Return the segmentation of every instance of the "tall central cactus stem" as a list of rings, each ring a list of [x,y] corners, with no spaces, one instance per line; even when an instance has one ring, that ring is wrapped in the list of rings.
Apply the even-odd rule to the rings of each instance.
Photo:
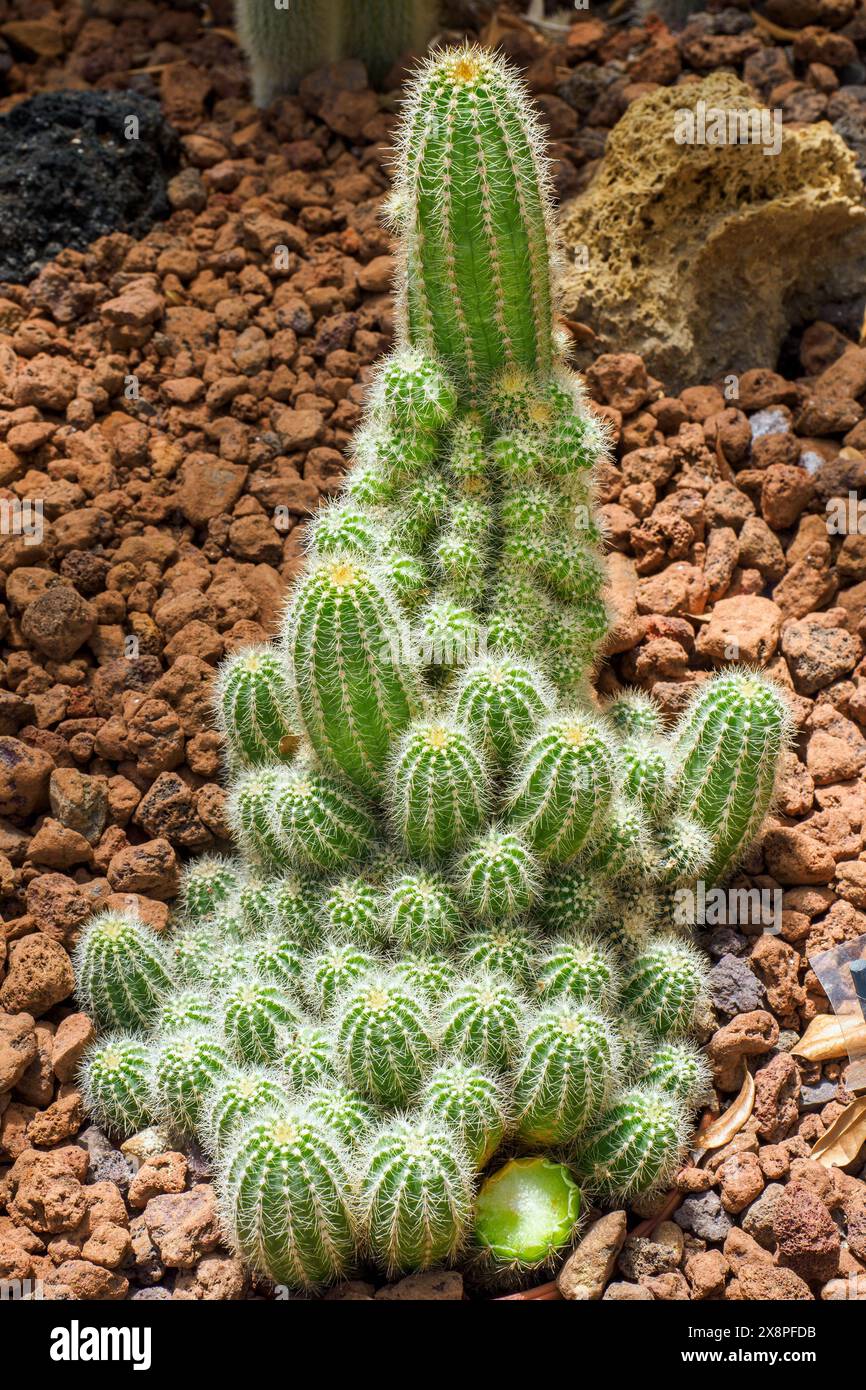
[[[456,50],[432,60],[415,85],[407,111],[392,209],[404,256],[404,289],[401,299],[402,333],[407,341],[444,359],[459,378],[471,402],[478,403],[485,385],[504,368],[549,372],[554,356],[552,301],[549,264],[554,241],[547,175],[539,154],[544,141],[514,76],[496,57],[478,50]]]

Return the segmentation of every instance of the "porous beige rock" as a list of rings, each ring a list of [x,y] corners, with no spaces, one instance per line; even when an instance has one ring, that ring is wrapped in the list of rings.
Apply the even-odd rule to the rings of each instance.
[[[762,144],[675,143],[675,112],[704,102],[709,122],[712,109],[726,112],[755,110],[756,94],[735,76],[719,71],[698,82],[661,88],[633,101],[608,138],[604,163],[588,189],[564,208],[562,229],[567,261],[575,262],[575,248],[586,246],[585,262],[569,266],[564,275],[565,313],[593,327],[605,349],[639,352],[651,374],[663,379],[668,390],[774,362],[789,325],[814,318],[821,303],[860,295],[866,272],[866,207],[854,155],[826,122],[782,130],[779,154],[767,155]]]

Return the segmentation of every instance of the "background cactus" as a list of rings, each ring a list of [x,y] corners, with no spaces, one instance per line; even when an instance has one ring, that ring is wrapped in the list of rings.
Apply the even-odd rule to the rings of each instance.
[[[422,52],[434,33],[437,20],[437,5],[429,0],[291,0],[278,6],[275,0],[236,0],[236,23],[240,41],[251,62],[254,100],[258,106],[267,106],[278,95],[295,91],[302,78],[310,71],[341,58],[357,58],[365,63],[372,82],[379,84],[399,57],[408,51]]]
[[[623,692],[601,709],[591,683],[607,621],[592,466],[605,455],[604,430],[587,406],[554,330],[553,230],[540,136],[520,82],[497,55],[465,47],[437,55],[416,77],[403,120],[391,216],[399,236],[397,346],[373,376],[343,493],[308,529],[309,555],[274,645],[229,658],[218,683],[237,859],[203,858],[187,870],[168,943],[140,924],[103,916],[84,932],[77,959],[80,997],[104,1028],[140,1031],[140,1049],[124,1038],[84,1068],[92,1109],[120,1128],[139,1124],[125,1079],[151,1060],[142,1106],[215,1154],[225,1226],[252,1267],[295,1288],[317,1287],[370,1255],[388,1271],[456,1258],[468,1245],[478,1184],[476,1245],[495,1269],[534,1268],[572,1239],[579,1211],[576,1172],[597,1200],[621,1200],[670,1180],[706,1087],[706,1069],[688,1037],[703,998],[703,956],[674,923],[674,895],[698,873],[723,876],[740,856],[768,804],[787,727],[782,695],[760,674],[724,674],[699,684],[673,735],[648,696]],[[501,1168],[505,1144],[519,1155]]]

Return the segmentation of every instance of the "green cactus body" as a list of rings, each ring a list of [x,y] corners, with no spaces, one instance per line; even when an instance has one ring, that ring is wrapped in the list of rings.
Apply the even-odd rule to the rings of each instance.
[[[149,1043],[134,1034],[114,1033],[105,1036],[89,1048],[81,1066],[80,1083],[85,1105],[96,1124],[114,1135],[127,1137],[148,1124],[152,1117],[150,1090],[151,1057]]]
[[[667,790],[668,761],[662,748],[646,739],[630,738],[623,743],[620,750],[620,760],[622,771],[622,790],[627,796],[639,801],[646,811],[653,812],[660,810]]]
[[[191,922],[205,919],[221,906],[227,904],[240,885],[243,873],[237,862],[218,856],[202,855],[188,865],[182,876],[179,895],[184,917]]]
[[[256,768],[239,776],[232,788],[228,804],[228,815],[236,840],[257,868],[271,869],[285,864],[288,851],[281,841],[273,821],[274,806],[280,780],[278,769],[274,764]],[[298,781],[299,773],[294,769],[286,769],[286,776]]]
[[[323,915],[326,928],[335,939],[344,939],[373,950],[384,943],[387,934],[385,906],[383,896],[375,886],[363,878],[341,878],[333,887],[324,904]]]
[[[656,831],[656,858],[653,875],[660,884],[671,886],[695,880],[705,871],[713,856],[714,849],[712,836],[699,821],[690,816],[674,815]]]
[[[606,820],[595,833],[582,858],[582,866],[590,873],[609,879],[627,872],[639,874],[645,871],[648,862],[649,840],[647,819],[639,803],[623,797],[615,797],[608,810]]]
[[[313,1009],[322,1016],[330,1012],[340,995],[377,966],[378,962],[375,957],[349,942],[328,943],[324,949],[309,960],[303,978],[303,991]]]
[[[440,858],[449,854],[479,828],[484,819],[487,793],[486,767],[469,733],[459,725],[432,723],[411,727],[399,745],[392,769],[391,809],[394,821],[410,853],[423,858]]]
[[[559,873],[550,875],[545,883],[538,911],[541,921],[552,931],[558,933],[569,933],[594,925],[604,909],[606,898],[605,886],[599,877],[577,868],[569,868]]]
[[[357,795],[334,779],[304,767],[291,767],[281,773],[275,784],[269,822],[286,857],[307,867],[313,866],[327,870],[336,869],[361,858],[374,845],[376,825],[368,809]]]
[[[444,1052],[453,1054],[465,1062],[500,1072],[508,1071],[519,1055],[522,1039],[525,1005],[511,982],[500,977],[483,974],[463,982],[449,997],[442,1008],[440,1032],[441,1045]]]
[[[296,721],[290,718],[292,703],[283,660],[276,650],[266,645],[243,650],[229,658],[220,669],[216,704],[221,728],[231,756],[248,765],[271,763],[294,756],[299,740],[299,731]]]
[[[297,941],[302,948],[310,947],[318,941],[320,933],[320,918],[321,886],[314,877],[302,875],[291,875],[269,880],[268,889],[270,913],[267,925]]]
[[[282,1037],[278,1065],[291,1091],[298,1095],[302,1095],[312,1088],[329,1083],[334,1080],[334,1055],[331,1034],[323,1027],[310,1023],[301,1023],[285,1033]]]
[[[411,952],[425,952],[446,949],[454,945],[461,930],[461,919],[456,900],[445,879],[439,874],[423,871],[402,874],[391,884],[388,895],[388,932],[404,950]]]
[[[361,1187],[361,1218],[366,1243],[375,1261],[390,1275],[406,1269],[423,1269],[454,1259],[465,1241],[472,1212],[472,1183],[470,1162],[458,1138],[432,1116],[408,1120],[390,1120],[373,1136],[365,1157]]]
[[[562,997],[576,1004],[585,1004],[614,1016],[619,992],[619,974],[613,953],[600,939],[591,934],[576,934],[555,942],[541,958],[537,978],[537,995],[545,1003]]]
[[[216,1022],[216,1012],[212,998],[205,990],[184,989],[166,999],[159,1011],[155,1026],[156,1035],[160,1036],[198,1026],[206,1028],[214,1026]]]
[[[135,1031],[146,1028],[153,1019],[159,1006],[172,987],[168,953],[156,933],[137,919],[106,911],[96,917],[85,929],[74,954],[76,988],[80,1002],[103,1026]]]
[[[436,1068],[430,1077],[421,1095],[421,1103],[426,1112],[444,1124],[462,1143],[474,1168],[481,1170],[500,1146],[508,1127],[508,1107],[501,1081],[478,1067],[459,1061],[453,1061]]]
[[[264,981],[291,991],[300,986],[304,967],[304,957],[297,944],[292,938],[274,933],[264,933],[252,942],[250,948],[250,959],[253,971]]]
[[[456,866],[459,891],[466,910],[477,918],[497,920],[516,917],[525,913],[535,897],[540,876],[537,862],[524,837],[515,831],[493,826],[469,845]]]
[[[409,953],[401,956],[393,965],[394,974],[407,985],[410,990],[416,992],[432,1006],[437,1005],[453,991],[457,982],[457,969],[452,959],[442,955]]]
[[[705,870],[708,881],[715,882],[731,871],[762,823],[772,799],[779,760],[787,741],[790,717],[783,692],[765,677],[749,672],[730,672],[705,683],[683,714],[674,742],[674,783],[678,806],[701,823],[714,840],[714,852]]]
[[[655,1048],[641,1077],[642,1085],[657,1087],[674,1095],[690,1110],[709,1099],[712,1093],[711,1072],[708,1064],[701,1050],[693,1044],[684,1040],[665,1041]]]
[[[686,942],[674,936],[660,936],[651,940],[642,953],[625,966],[623,977],[622,1002],[655,1035],[663,1037],[682,1035],[692,1026],[698,1008],[706,992],[706,967],[700,953]]]
[[[185,1032],[171,1035],[157,1046],[153,1062],[152,1085],[156,1115],[183,1136],[192,1135],[196,1130],[208,1092],[232,1065],[228,1053],[211,1029],[191,1028]]]
[[[461,678],[454,705],[455,718],[469,727],[482,747],[502,766],[507,766],[520,747],[551,712],[553,704],[550,688],[544,677],[532,667],[514,658],[490,658],[468,669]]]
[[[603,732],[596,723],[580,715],[569,718],[555,718],[526,747],[511,794],[511,822],[522,829],[537,853],[555,862],[564,862],[576,854],[603,817],[613,795],[614,770]]]
[[[658,705],[650,697],[639,691],[627,691],[616,697],[606,708],[605,716],[626,739],[652,739],[660,735],[662,731],[661,713]]]
[[[476,1204],[475,1242],[495,1273],[516,1274],[544,1266],[573,1239],[580,1217],[581,1193],[567,1167],[540,1156],[514,1158],[487,1178],[480,1189]]]
[[[409,723],[418,706],[414,672],[407,666],[409,637],[397,605],[372,567],[351,555],[314,564],[297,588],[284,625],[284,643],[291,657],[299,707],[312,744],[326,765],[343,774],[363,791],[373,795],[381,790],[386,763],[394,740]]]
[[[289,1002],[284,991],[279,985],[260,979],[246,977],[231,983],[219,999],[219,1012],[223,1035],[229,1048],[239,1062],[251,1064],[276,1062],[281,1052],[281,1035],[283,1031],[297,1027],[299,1021],[297,1011]]]
[[[236,21],[241,45],[252,61],[253,93],[256,106],[267,107],[278,94],[294,91],[306,72],[340,57],[340,11],[334,4],[321,4],[319,0],[294,0],[290,9],[277,8],[272,0],[236,0]]]
[[[654,1087],[638,1086],[620,1096],[578,1148],[577,1167],[590,1189],[602,1197],[623,1201],[636,1194],[663,1187],[673,1178],[681,1161],[688,1131],[684,1108],[679,1100],[667,1091]]]
[[[430,0],[343,0],[344,30],[348,43],[345,55],[361,59],[366,65],[372,84],[377,85],[384,79],[395,62],[407,52],[418,54],[423,52],[436,30],[438,5]]]
[[[270,885],[267,878],[254,874],[242,882],[228,907],[239,917],[243,935],[252,935],[269,929],[273,916]]]
[[[530,990],[537,960],[538,942],[537,936],[521,922],[506,921],[499,925],[490,925],[469,934],[464,940],[461,961],[464,967],[474,973],[487,973],[513,981],[518,988]]]
[[[404,149],[392,203],[404,257],[404,331],[409,341],[432,352],[452,367],[471,402],[479,399],[485,385],[507,367],[548,370],[554,357],[549,262],[553,241],[546,173],[538,155],[542,139],[521,88],[506,65],[493,53],[467,49],[444,52],[431,62],[413,87],[404,124]]]
[[[305,1103],[309,1111],[337,1135],[347,1150],[354,1153],[364,1144],[376,1122],[376,1111],[359,1093],[330,1080],[327,1084],[314,1087],[305,1098]]]
[[[278,1110],[289,1105],[288,1093],[282,1079],[276,1073],[259,1068],[237,1067],[227,1070],[215,1083],[205,1096],[200,1131],[208,1151],[217,1156],[222,1154],[241,1124],[254,1119],[264,1111]]]
[[[258,1115],[240,1125],[221,1163],[218,1178],[223,1224],[239,1252],[255,1270],[293,1289],[313,1289],[349,1272],[355,1257],[357,1227],[348,1157],[338,1138],[320,1118],[299,1104]]]
[[[398,978],[379,975],[364,979],[339,1002],[336,1021],[336,1047],[348,1084],[375,1102],[391,1106],[403,1105],[415,1096],[433,1063],[435,1053],[427,1009],[421,998]]]
[[[562,1001],[542,1010],[530,1024],[522,1049],[522,1058],[515,1077],[514,1096],[516,1129],[525,1144],[559,1144],[572,1140],[609,1096],[617,1076],[618,1060],[614,1029],[604,1017],[590,1008]]]

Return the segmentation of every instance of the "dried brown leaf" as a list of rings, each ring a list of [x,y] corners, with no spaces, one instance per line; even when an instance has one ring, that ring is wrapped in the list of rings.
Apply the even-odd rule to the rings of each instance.
[[[758,13],[753,9],[749,9],[751,17],[758,28],[776,38],[789,41],[797,38],[802,30],[799,29],[789,29],[776,24]]]
[[[856,1159],[866,1141],[866,1096],[861,1096],[852,1101],[824,1134],[820,1137],[811,1150],[810,1158],[826,1167],[845,1167]]]
[[[697,1136],[696,1148],[700,1151],[708,1151],[722,1147],[732,1139],[749,1119],[753,1110],[755,1098],[755,1085],[751,1073],[746,1069],[741,1089],[735,1101]]]
[[[813,1019],[802,1038],[791,1049],[793,1053],[810,1061],[823,1061],[849,1056],[849,1047],[855,1051],[866,1048],[866,1022],[852,1022],[843,1029],[840,1018],[833,1014],[820,1014]]]

